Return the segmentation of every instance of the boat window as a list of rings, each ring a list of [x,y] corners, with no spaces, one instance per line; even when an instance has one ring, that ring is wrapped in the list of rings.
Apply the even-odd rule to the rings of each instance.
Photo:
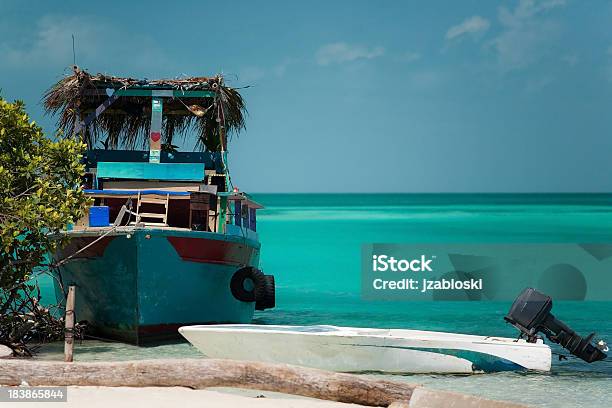
[[[250,228],[250,225],[248,215],[249,207],[245,204],[241,206],[241,210],[239,215],[242,220],[242,224],[247,228]]]
[[[242,218],[240,215],[242,211],[242,204],[240,200],[233,200],[234,210],[233,214],[234,216],[234,221],[235,225],[240,226],[242,226]]]
[[[249,221],[250,229],[254,231],[257,231],[256,226],[256,209],[254,208],[249,208]]]

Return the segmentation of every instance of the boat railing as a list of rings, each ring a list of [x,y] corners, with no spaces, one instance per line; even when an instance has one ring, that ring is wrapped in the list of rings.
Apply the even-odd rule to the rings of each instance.
[[[104,230],[112,227],[125,226],[166,228],[212,232],[246,236],[257,232],[256,211],[264,207],[243,193],[233,192],[218,192],[211,186],[205,191],[179,191],[175,188],[135,189],[84,189],[85,193],[94,200],[85,216],[70,228],[77,231],[88,230]]]

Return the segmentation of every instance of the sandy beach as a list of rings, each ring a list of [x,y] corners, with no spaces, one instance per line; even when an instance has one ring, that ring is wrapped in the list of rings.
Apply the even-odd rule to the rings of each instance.
[[[322,400],[285,394],[252,390],[247,390],[224,388],[201,390],[195,390],[183,387],[152,387],[144,388],[122,387],[92,387],[72,386],[67,389],[68,401],[64,403],[59,403],[62,407],[117,408],[130,408],[147,404],[147,408],[161,408],[178,406],[179,401],[182,406],[216,408],[236,407],[273,408],[354,408],[363,406]],[[16,402],[14,403],[2,403],[1,407],[10,407],[14,406],[19,408],[38,407],[41,403],[31,402]]]
[[[62,407],[115,408],[129,408],[143,406],[150,408],[176,407],[178,403],[186,407],[226,408],[231,407],[278,408],[357,408],[366,406],[331,401],[273,392],[256,390],[220,387],[198,390],[182,387],[148,387],[144,388],[124,387],[70,386],[67,390],[67,402],[58,402]],[[468,395],[419,387],[413,395],[409,403],[399,401],[391,405],[395,408],[525,408],[527,406],[507,402],[488,400]],[[0,403],[3,408],[8,407],[24,408],[40,406],[40,403],[31,402]]]

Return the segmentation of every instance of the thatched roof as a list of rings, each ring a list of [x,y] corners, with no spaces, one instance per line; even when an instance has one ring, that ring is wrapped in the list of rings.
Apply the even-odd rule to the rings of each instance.
[[[164,98],[164,113],[162,137],[162,144],[171,145],[177,141],[176,136],[185,137],[189,131],[194,131],[197,137],[197,148],[212,151],[220,151],[221,124],[225,124],[226,134],[236,133],[244,128],[244,115],[246,111],[243,99],[237,90],[224,85],[222,76],[208,77],[193,77],[177,79],[145,80],[109,76],[101,74],[93,75],[74,66],[72,75],[65,77],[48,90],[44,96],[44,105],[47,113],[59,114],[58,127],[66,134],[72,134],[77,124],[104,102],[112,91],[123,90],[142,90],[211,91],[208,96],[183,98],[179,96]],[[104,146],[110,149],[133,149],[146,148],[148,143],[151,115],[151,96],[121,96],[84,131],[84,139],[90,148]]]

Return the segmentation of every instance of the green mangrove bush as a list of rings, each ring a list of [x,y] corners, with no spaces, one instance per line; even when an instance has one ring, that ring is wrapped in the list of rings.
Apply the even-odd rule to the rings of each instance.
[[[42,129],[30,119],[22,102],[9,103],[0,97],[0,343],[10,347],[16,355],[30,355],[30,350],[27,345],[31,341],[48,341],[60,338],[63,334],[61,319],[54,317],[47,308],[40,304],[40,291],[32,280],[33,274],[49,268],[50,256],[65,240],[59,232],[84,215],[87,199],[79,186],[84,167],[80,160],[86,146],[79,139],[59,136],[53,140],[45,136]]]

